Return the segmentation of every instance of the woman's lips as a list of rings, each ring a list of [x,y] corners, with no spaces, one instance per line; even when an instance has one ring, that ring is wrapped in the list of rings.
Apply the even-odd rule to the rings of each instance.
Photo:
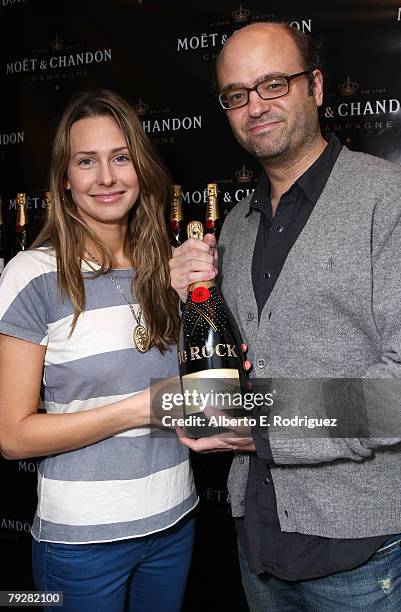
[[[92,194],[92,198],[99,202],[106,203],[113,203],[119,199],[123,194],[124,192],[120,191],[118,192],[99,194]]]

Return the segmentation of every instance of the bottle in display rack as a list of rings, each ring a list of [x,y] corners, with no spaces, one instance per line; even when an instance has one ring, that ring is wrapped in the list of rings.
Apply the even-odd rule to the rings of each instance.
[[[17,193],[16,202],[16,215],[15,238],[15,246],[14,250],[15,254],[22,250],[27,250],[31,242],[29,232],[29,227],[27,211],[26,204],[26,197],[25,193]]]
[[[171,239],[172,246],[177,247],[181,245],[186,240],[187,236],[184,224],[182,205],[182,190],[180,185],[175,184],[171,186],[171,204],[170,221],[169,225],[170,229]]]
[[[239,330],[214,280],[196,282],[189,287],[188,296],[183,308],[178,346],[178,356],[181,384],[184,401],[185,430],[187,435],[195,438],[214,434],[226,429],[221,424],[221,416],[243,416],[242,399],[246,389],[246,374],[244,369]],[[197,221],[188,224],[188,237],[203,238],[203,224]],[[217,422],[210,424],[201,409],[201,405],[219,409]]]
[[[216,183],[209,183],[207,187],[207,204],[206,208],[205,229],[205,233],[213,234],[218,241],[222,225],[220,218],[218,204],[218,189]]]
[[[51,205],[51,195],[49,191],[45,191],[44,194],[44,200],[45,206],[44,219],[45,223],[47,221],[50,215]]]
[[[5,265],[5,263],[7,250],[5,226],[4,227],[2,212],[2,201],[0,196],[0,277],[2,273]]]

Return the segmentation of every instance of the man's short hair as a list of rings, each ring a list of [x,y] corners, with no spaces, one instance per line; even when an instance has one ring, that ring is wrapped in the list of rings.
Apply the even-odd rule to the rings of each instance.
[[[287,23],[280,23],[285,31],[291,36],[297,48],[300,55],[304,70],[311,68],[317,68],[322,71],[321,45],[320,41],[290,25]],[[313,82],[314,78],[312,74],[308,75],[309,89],[309,94],[312,95],[313,91]]]
[[[270,21],[268,22],[254,22],[255,24],[259,23],[277,25],[281,26],[290,36],[294,42],[298,50],[304,70],[311,68],[318,68],[321,72],[322,70],[321,44],[318,40],[294,27],[290,26],[288,22],[280,22]],[[314,77],[311,73],[308,77],[308,91],[309,95],[313,95],[313,87]],[[225,47],[223,47],[218,56],[216,62],[216,71],[218,66],[219,61]],[[218,90],[217,77],[215,80],[215,89]],[[245,28],[248,26],[242,26]]]

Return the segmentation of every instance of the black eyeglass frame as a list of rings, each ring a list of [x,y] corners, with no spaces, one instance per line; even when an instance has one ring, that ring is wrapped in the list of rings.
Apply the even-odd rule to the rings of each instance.
[[[290,90],[290,82],[294,79],[302,76],[311,74],[317,68],[314,67],[307,70],[297,73],[290,75],[281,75],[260,81],[253,87],[249,88],[244,86],[244,87],[233,88],[232,91],[247,91],[247,97],[246,101],[237,106],[230,108],[225,106],[222,100],[222,96],[232,90],[229,89],[220,93],[218,97],[220,104],[225,111],[235,110],[235,109],[243,107],[249,103],[249,95],[251,91],[256,91],[260,98],[264,100],[275,99],[282,97],[288,94]],[[287,90],[283,93],[267,97],[263,97],[257,88],[263,83],[269,81],[273,81],[278,78],[286,80],[287,84]]]

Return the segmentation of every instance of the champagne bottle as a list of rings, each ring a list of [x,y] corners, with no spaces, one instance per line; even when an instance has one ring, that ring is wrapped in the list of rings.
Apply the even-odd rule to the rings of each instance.
[[[45,191],[44,194],[45,211],[44,214],[44,222],[45,222],[49,219],[51,207],[51,195],[49,191]]]
[[[190,285],[186,302],[183,308],[178,345],[178,357],[184,409],[185,427],[186,434],[190,437],[202,437],[226,430],[220,417],[243,416],[242,400],[246,387],[246,374],[244,368],[239,331],[214,280],[208,280]],[[203,238],[203,224],[193,220],[188,226],[188,237]],[[209,422],[202,409],[205,405],[219,409],[217,422]]]
[[[6,234],[2,214],[2,201],[0,196],[0,277],[2,273],[5,265],[7,248],[6,243]]]
[[[16,199],[16,206],[17,210],[16,217],[15,240],[15,254],[19,251],[23,251],[28,249],[30,242],[28,220],[26,205],[26,197],[25,193],[18,193]]]
[[[207,205],[206,210],[205,229],[205,233],[213,234],[216,238],[218,240],[222,226],[219,213],[218,202],[217,197],[218,191],[216,183],[209,183],[207,187]]]
[[[177,247],[181,245],[185,241],[187,237],[184,226],[182,207],[182,190],[180,185],[176,184],[171,186],[171,201],[170,224],[170,232],[172,240],[172,246]]]

